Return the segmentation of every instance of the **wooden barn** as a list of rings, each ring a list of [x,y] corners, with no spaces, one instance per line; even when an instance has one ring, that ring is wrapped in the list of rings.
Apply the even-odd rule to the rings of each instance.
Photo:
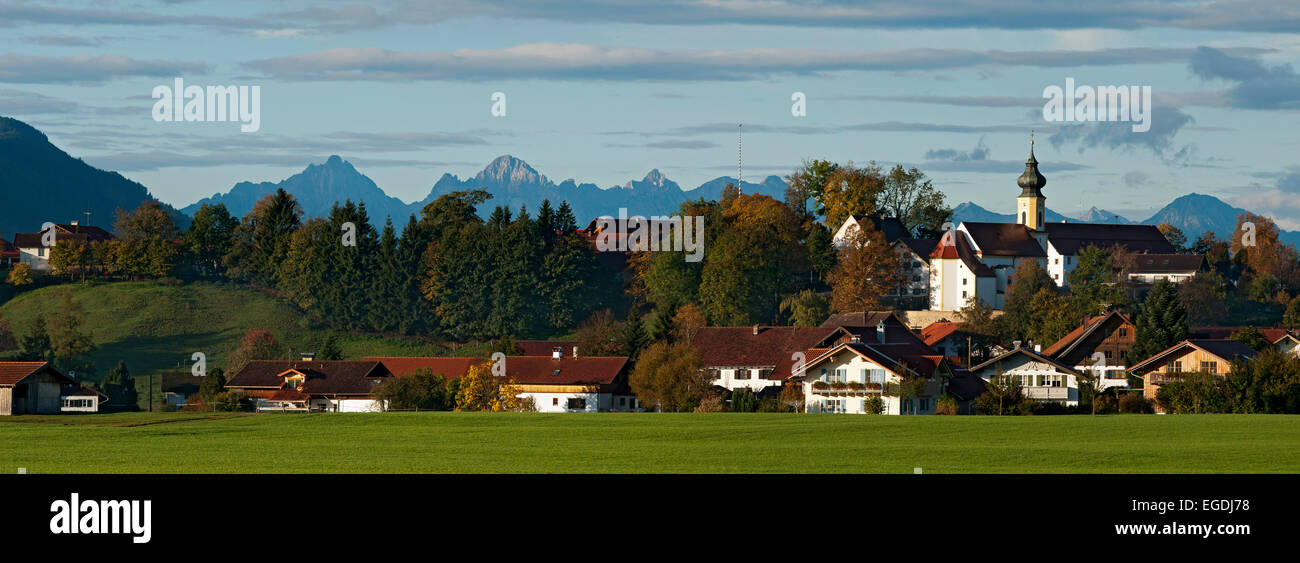
[[[58,414],[62,411],[64,391],[68,386],[76,386],[75,380],[59,372],[49,362],[0,362],[0,417],[19,414]]]

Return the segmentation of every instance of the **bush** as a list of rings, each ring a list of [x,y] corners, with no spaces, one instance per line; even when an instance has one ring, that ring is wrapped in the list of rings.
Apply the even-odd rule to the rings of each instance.
[[[700,400],[699,404],[695,407],[694,412],[701,413],[710,413],[723,412],[725,409],[725,402],[721,395],[716,393],[709,393]]]
[[[213,401],[213,407],[215,411],[232,412],[239,412],[252,411],[254,407],[254,403],[252,399],[240,393],[228,391],[218,394]]]
[[[1092,403],[1093,411],[1097,414],[1111,414],[1116,412],[1117,403],[1114,397],[1108,394],[1094,396]]]
[[[950,395],[941,395],[936,401],[935,415],[956,415],[958,406],[955,398]]]
[[[881,414],[884,410],[884,403],[882,398],[878,396],[873,396],[864,400],[864,409],[867,414]]]
[[[1118,402],[1118,408],[1120,413],[1141,414],[1151,413],[1151,406],[1149,401],[1145,398],[1141,392],[1131,392],[1123,395]]]
[[[754,393],[749,388],[738,388],[732,392],[731,403],[731,410],[734,412],[756,412],[758,409],[758,400]]]

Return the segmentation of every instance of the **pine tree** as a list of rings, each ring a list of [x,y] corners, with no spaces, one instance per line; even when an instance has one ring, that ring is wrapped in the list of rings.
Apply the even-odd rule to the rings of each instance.
[[[1136,323],[1135,342],[1127,357],[1130,366],[1150,357],[1188,338],[1188,314],[1174,285],[1166,280],[1158,280],[1144,298]]]
[[[52,345],[44,317],[39,315],[34,320],[32,325],[27,334],[21,341],[21,357],[27,361],[50,361],[53,357]]]
[[[112,369],[103,381],[101,391],[108,396],[108,404],[110,408],[121,410],[138,410],[138,394],[134,379],[131,375],[124,360],[119,360],[118,364]]]

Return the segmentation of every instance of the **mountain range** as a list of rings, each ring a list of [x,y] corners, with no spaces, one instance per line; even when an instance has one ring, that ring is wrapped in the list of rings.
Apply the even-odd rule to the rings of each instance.
[[[187,228],[190,215],[204,203],[224,203],[237,218],[247,214],[259,199],[281,187],[295,196],[307,216],[325,216],[333,203],[347,199],[364,202],[376,224],[390,216],[398,224],[438,197],[454,191],[483,188],[494,196],[480,211],[485,216],[497,205],[536,210],[543,199],[550,199],[553,205],[568,201],[580,225],[600,215],[617,215],[622,207],[631,215],[666,215],[675,213],[682,202],[695,199],[718,200],[725,185],[737,183],[734,177],[722,176],[687,190],[654,168],[641,179],[606,188],[569,179],[556,183],[519,158],[505,154],[491,161],[482,171],[467,179],[445,173],[435,182],[425,198],[409,204],[388,195],[368,177],[337,155],[279,182],[239,182],[230,189],[178,210],[162,203],[181,228]],[[133,209],[144,201],[155,200],[146,187],[114,172],[97,169],[55,147],[43,133],[18,120],[0,116],[0,236],[10,240],[13,232],[36,232],[44,221],[63,223],[85,219],[84,212],[91,211],[90,223],[110,229],[117,209]],[[1209,229],[1220,238],[1231,237],[1238,215],[1247,212],[1210,195],[1193,193],[1179,197],[1142,222],[1094,207],[1077,218],[1046,210],[1047,221],[1159,224],[1166,221],[1182,230],[1190,241]],[[1014,215],[993,212],[970,201],[955,207],[953,221],[1014,222]],[[778,176],[768,176],[761,183],[743,182],[741,191],[783,199],[786,183]],[[1300,246],[1300,231],[1281,231],[1281,240]]]
[[[676,212],[682,202],[699,198],[718,199],[724,187],[737,181],[725,175],[686,191],[655,168],[641,179],[604,189],[592,184],[569,179],[556,183],[519,158],[505,154],[493,160],[479,173],[463,180],[453,174],[442,174],[424,199],[408,204],[387,195],[369,178],[355,169],[350,163],[335,155],[322,164],[312,164],[301,172],[280,182],[238,183],[228,192],[211,196],[183,208],[183,212],[192,214],[206,203],[224,203],[232,214],[239,216],[246,214],[258,200],[280,187],[294,194],[307,216],[324,216],[335,202],[350,199],[365,203],[371,217],[378,222],[389,216],[398,224],[439,197],[453,192],[483,188],[493,196],[479,211],[485,216],[498,205],[508,206],[513,212],[523,206],[535,212],[544,198],[556,206],[567,200],[580,224],[601,215],[617,216],[621,207],[627,209],[629,215],[668,215]],[[782,199],[787,185],[778,176],[769,176],[761,183],[742,182],[744,193],[759,193]]]
[[[147,188],[116,173],[97,169],[55,147],[43,133],[23,122],[0,116],[0,238],[11,241],[15,232],[37,233],[44,222],[65,224],[74,221],[87,222],[86,212],[90,213],[89,222],[111,230],[117,209],[133,210],[145,201],[154,200]],[[182,229],[188,226],[189,218],[168,205],[162,204]]]

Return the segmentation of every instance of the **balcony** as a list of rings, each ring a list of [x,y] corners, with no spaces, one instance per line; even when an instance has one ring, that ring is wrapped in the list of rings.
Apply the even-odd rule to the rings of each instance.
[[[819,381],[812,384],[812,388],[816,394],[823,396],[851,396],[876,395],[882,392],[880,383],[842,382],[831,383],[823,381]]]
[[[1028,398],[1033,400],[1054,401],[1069,400],[1069,388],[1065,387],[1037,386],[1030,386],[1028,387],[1023,387],[1024,395]]]

